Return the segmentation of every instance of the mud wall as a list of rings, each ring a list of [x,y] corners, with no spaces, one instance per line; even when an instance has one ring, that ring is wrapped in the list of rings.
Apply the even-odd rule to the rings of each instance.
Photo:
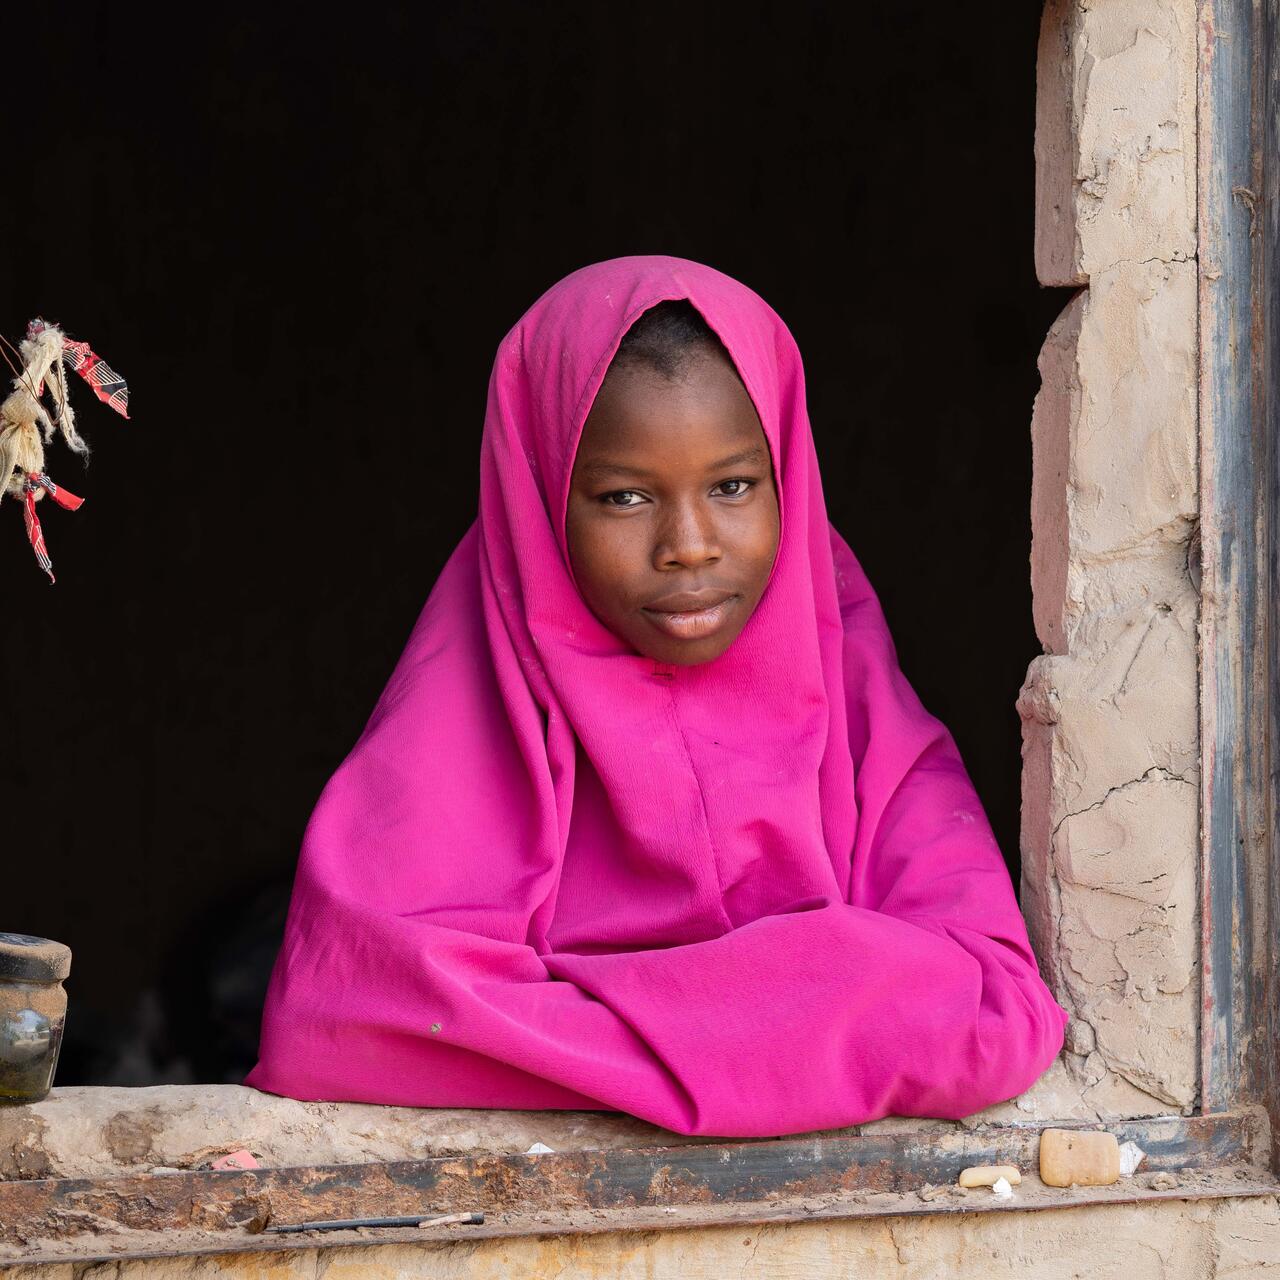
[[[185,1280],[189,1277],[271,1277],[275,1280],[398,1280],[403,1277],[448,1277],[452,1280],[503,1280],[510,1276],[554,1276],[561,1280],[720,1280],[725,1276],[908,1277],[912,1280],[1026,1280],[1076,1280],[1206,1280],[1245,1275],[1255,1280],[1280,1277],[1276,1246],[1280,1233],[1280,1206],[1274,1198],[1261,1198],[959,1215],[903,1216],[778,1225],[699,1228],[678,1231],[611,1233],[426,1245],[389,1245],[196,1258],[174,1258],[0,1269],[0,1280]]]
[[[1038,60],[1036,266],[1041,284],[1080,286],[1046,337],[1039,359],[1042,384],[1033,410],[1032,579],[1036,630],[1045,652],[1031,663],[1017,706],[1023,721],[1023,903],[1042,965],[1072,1019],[1063,1060],[1020,1109],[1062,1114],[1137,1115],[1192,1108],[1198,1097],[1198,597],[1193,550],[1197,521],[1196,7],[1192,0],[1049,0],[1044,13]]]

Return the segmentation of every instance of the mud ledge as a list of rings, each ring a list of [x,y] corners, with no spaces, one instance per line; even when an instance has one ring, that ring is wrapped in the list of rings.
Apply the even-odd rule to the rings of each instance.
[[[0,1266],[356,1245],[702,1227],[829,1218],[1013,1211],[1163,1200],[1215,1200],[1280,1194],[1268,1165],[1270,1137],[1260,1111],[1114,1121],[1108,1128],[1148,1153],[1138,1173],[1109,1188],[1045,1188],[1035,1176],[1041,1122],[967,1127],[946,1122],[899,1120],[806,1135],[733,1141],[678,1135],[618,1113],[420,1109],[298,1102],[231,1085],[59,1090],[41,1105],[0,1110],[0,1156],[11,1170],[0,1184]],[[483,1212],[483,1224],[275,1235],[264,1227],[309,1221],[462,1211]],[[987,1192],[962,1192],[952,1186],[960,1169],[972,1163],[1016,1163],[1025,1174],[1014,1200],[1001,1204]],[[251,1150],[263,1168],[211,1172],[200,1165],[240,1146]],[[545,1155],[527,1152],[535,1141],[553,1149]]]

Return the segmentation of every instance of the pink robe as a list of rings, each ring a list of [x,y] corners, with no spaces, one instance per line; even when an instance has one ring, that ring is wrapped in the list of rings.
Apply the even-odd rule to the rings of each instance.
[[[260,1059],[245,1083],[288,1097],[446,1107],[622,1110],[681,1133],[745,1137],[790,1134],[898,1115],[958,1118],[1027,1089],[1060,1051],[1066,1016],[1043,984],[997,843],[949,731],[925,710],[901,672],[879,603],[856,558],[828,520],[807,412],[800,354],[783,321],[753,292],[717,271],[679,258],[633,257],[593,265],[568,276],[537,301],[500,344],[491,376],[482,445],[478,518],[449,559],[361,736],[324,789],[306,829],[284,939],[265,1004]],[[564,522],[572,461],[585,417],[622,335],[647,307],[687,297],[724,341],[757,408],[772,453],[782,518],[779,550],[763,599],[724,655],[700,666],[669,667],[634,652],[589,612],[568,569]]]

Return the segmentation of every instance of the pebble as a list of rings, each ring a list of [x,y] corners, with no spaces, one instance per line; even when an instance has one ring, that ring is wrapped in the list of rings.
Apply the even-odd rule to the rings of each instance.
[[[1021,1184],[1021,1172],[1016,1166],[1008,1165],[970,1166],[961,1172],[958,1179],[958,1185],[963,1188],[992,1187],[1002,1178],[1012,1185]]]
[[[240,1148],[215,1158],[208,1164],[208,1168],[215,1171],[244,1170],[256,1169],[260,1167],[259,1163],[249,1150],[244,1148]]]

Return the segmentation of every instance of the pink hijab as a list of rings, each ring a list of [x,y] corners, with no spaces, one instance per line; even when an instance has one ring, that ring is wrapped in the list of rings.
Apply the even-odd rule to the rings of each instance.
[[[479,516],[446,565],[360,738],[326,786],[306,830],[285,933],[264,1010],[260,1059],[245,1083],[290,1097],[424,1106],[619,1109],[684,1134],[764,1137],[842,1126],[891,1114],[958,1118],[1027,1089],[1059,1052],[1066,1016],[1042,983],[1001,854],[949,731],[924,709],[903,675],[878,601],[852,552],[828,522],[807,414],[800,352],[783,322],[758,295],[717,271],[676,257],[629,257],[582,268],[545,293],[501,342],[492,371],[482,445]],[[718,660],[674,668],[637,654],[596,619],[579,595],[566,560],[565,515],[571,467],[584,420],[622,335],[644,310],[666,299],[689,299],[724,342],[760,415],[778,479],[782,538],[768,587],[742,633]]]

